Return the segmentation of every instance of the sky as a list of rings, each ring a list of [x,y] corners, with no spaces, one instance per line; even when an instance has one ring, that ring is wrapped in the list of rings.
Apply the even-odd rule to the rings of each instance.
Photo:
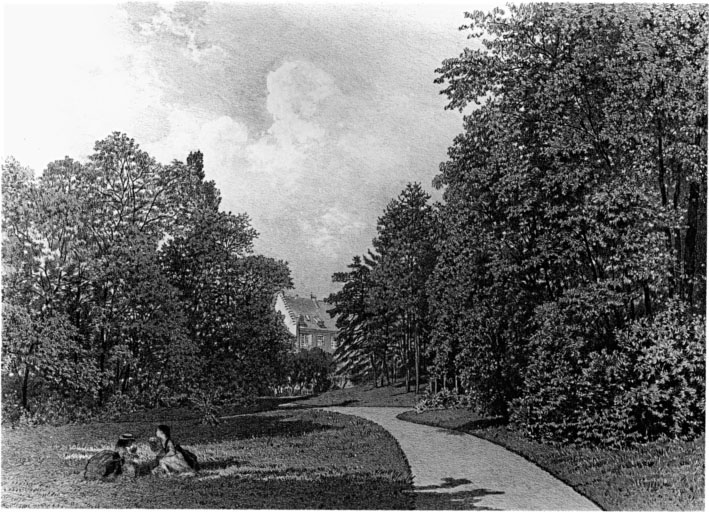
[[[259,235],[254,252],[288,261],[297,293],[325,297],[340,287],[331,281],[332,273],[344,270],[354,255],[366,253],[376,232],[377,219],[408,182],[417,181],[438,200],[441,194],[430,185],[454,138],[462,129],[462,113],[443,109],[447,99],[439,93],[435,70],[444,59],[458,56],[471,42],[457,28],[464,23],[465,4],[347,3],[136,3],[120,4],[3,4],[3,158],[10,155],[39,174],[49,162],[68,156],[81,160],[92,153],[94,142],[115,131],[125,132],[161,163],[185,159],[191,150],[203,151],[207,179],[214,180],[222,195],[222,210],[248,214]]]

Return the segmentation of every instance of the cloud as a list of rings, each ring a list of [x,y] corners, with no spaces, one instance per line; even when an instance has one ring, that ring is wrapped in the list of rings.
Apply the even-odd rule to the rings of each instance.
[[[325,129],[318,121],[318,114],[326,100],[339,93],[331,76],[311,63],[304,61],[296,61],[283,63],[279,68],[269,74],[267,78],[267,87],[268,93],[266,106],[274,121],[269,131],[281,144],[301,144],[322,139],[325,134]]]
[[[8,151],[40,173],[49,162],[68,155],[79,159],[91,153],[95,141],[117,130],[124,131],[141,141],[163,136],[164,109],[162,104],[165,85],[155,70],[150,57],[139,50],[129,39],[125,12],[108,5],[74,6],[47,5],[41,9],[31,6],[8,6],[5,28],[6,48],[4,68],[5,103],[4,122],[4,144]]]
[[[160,160],[184,159],[189,151],[199,148],[204,154],[207,177],[215,180],[223,195],[223,209],[237,212],[247,212],[261,236],[256,242],[256,249],[268,255],[290,261],[297,285],[322,291],[323,283],[312,282],[312,265],[315,260],[324,283],[355,254],[365,251],[374,233],[377,213],[400,188],[394,179],[394,186],[382,186],[393,179],[388,174],[403,158],[396,148],[387,146],[386,127],[361,117],[368,107],[365,100],[343,94],[334,77],[308,60],[285,61],[267,74],[265,81],[265,104],[272,123],[261,133],[250,133],[247,121],[196,110],[172,111],[168,117],[169,134],[149,146],[148,150]]]
[[[145,145],[146,149],[161,162],[168,162],[174,159],[184,160],[189,152],[198,149],[205,153],[205,165],[209,166],[210,170],[218,174],[222,174],[230,170],[234,161],[240,155],[240,150],[247,141],[248,137],[248,130],[245,125],[228,116],[215,116],[206,112],[183,110],[175,110],[167,114],[168,133],[165,137],[157,141]]]
[[[266,106],[272,118],[272,124],[265,132],[250,138],[246,122],[227,116],[217,116],[206,111],[188,110],[174,110],[168,114],[169,134],[145,147],[160,160],[184,159],[189,151],[198,148],[205,154],[205,167],[210,177],[225,187],[238,181],[243,185],[226,199],[227,203],[241,200],[253,204],[263,205],[262,199],[291,195],[308,188],[307,177],[321,168],[323,152],[329,145],[326,141],[332,137],[327,114],[323,116],[322,108],[327,99],[340,94],[332,78],[327,73],[308,62],[296,61],[283,64],[267,76],[266,83],[267,93]]]
[[[162,4],[158,6],[158,12],[147,22],[138,23],[140,34],[149,40],[159,36],[170,36],[185,45],[180,49],[187,58],[196,63],[225,56],[225,50],[218,45],[200,40],[197,33],[197,29],[200,23],[201,13],[192,13],[189,9],[199,9],[199,5],[184,6],[187,11],[180,10],[176,3]]]
[[[429,184],[453,136],[461,129],[458,113],[444,112],[433,71],[443,58],[456,55],[466,38],[455,30],[462,18],[457,12],[450,23],[442,11],[436,32],[430,32],[428,14],[407,8],[376,8],[372,6],[276,6],[210,3],[150,4],[139,2],[117,6],[48,6],[40,10],[17,5],[6,8],[5,86],[4,142],[10,153],[39,171],[48,161],[70,155],[77,158],[91,153],[94,141],[116,130],[125,131],[161,163],[184,158],[195,148],[204,152],[206,174],[222,191],[224,210],[247,212],[261,235],[255,249],[290,262],[297,285],[320,293],[331,288],[330,274],[343,268],[354,254],[365,252],[375,233],[376,217],[409,180]]]
[[[322,254],[331,258],[338,259],[343,256],[348,256],[350,237],[359,235],[368,226],[353,214],[346,212],[337,207],[330,207],[323,214],[312,221],[305,219],[300,219],[300,225],[308,245],[317,250]]]

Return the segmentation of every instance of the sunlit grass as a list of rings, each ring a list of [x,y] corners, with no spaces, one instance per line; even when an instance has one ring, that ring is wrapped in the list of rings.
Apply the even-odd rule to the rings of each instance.
[[[345,389],[329,391],[297,402],[298,406],[370,406],[393,407],[402,407],[415,408],[417,397],[413,390],[413,385],[408,393],[403,383],[399,382],[394,385],[379,387],[375,387],[371,384],[365,384]]]
[[[203,469],[196,475],[184,478],[158,476],[149,474],[136,478],[123,477],[113,482],[84,481],[82,475],[87,459],[99,450],[111,449],[120,433],[132,432],[138,440],[138,462],[146,462],[155,457],[146,441],[154,432],[154,424],[143,422],[56,427],[41,427],[18,430],[3,429],[2,458],[2,506],[96,508],[253,508],[407,509],[412,507],[411,478],[406,460],[392,437],[380,427],[357,418],[313,410],[267,412],[225,420],[215,428],[201,425],[195,420],[170,422],[175,440],[196,454]]]

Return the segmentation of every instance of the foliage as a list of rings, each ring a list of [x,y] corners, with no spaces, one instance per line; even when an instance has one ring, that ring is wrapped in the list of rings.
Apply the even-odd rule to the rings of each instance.
[[[670,303],[670,307],[651,320],[644,319],[633,323],[618,333],[620,350],[628,354],[632,366],[628,389],[622,400],[631,405],[631,417],[643,440],[651,439],[663,434],[676,438],[686,439],[703,432],[705,428],[705,387],[706,347],[705,320],[702,316],[690,313],[686,304],[678,301]]]
[[[287,383],[291,386],[296,386],[301,389],[310,388],[313,392],[318,393],[327,391],[332,386],[332,376],[334,372],[334,363],[333,356],[329,353],[317,347],[310,349],[302,349],[295,353],[289,353],[286,358],[284,376]]]
[[[3,164],[2,215],[3,243],[3,380],[6,399],[18,403],[27,412],[10,417],[75,418],[71,411],[111,415],[118,407],[149,406],[183,400],[214,381],[209,374],[219,364],[217,385],[233,398],[267,388],[277,378],[279,357],[286,349],[287,333],[270,305],[275,291],[291,286],[286,263],[251,254],[255,233],[246,214],[235,215],[219,211],[220,195],[213,182],[205,181],[202,153],[192,152],[184,163],[159,164],[132,139],[117,132],[97,142],[86,164],[68,158],[50,163],[38,179],[11,157]],[[67,402],[61,408],[51,405],[60,400]]]
[[[433,410],[464,408],[465,409],[470,408],[470,400],[468,396],[459,394],[447,389],[444,389],[436,393],[427,392],[419,400],[416,405],[416,412],[419,413],[424,411]]]
[[[338,329],[338,344],[334,357],[339,375],[346,376],[351,380],[358,380],[373,369],[374,355],[378,355],[382,348],[382,343],[378,343],[373,335],[376,330],[370,298],[373,293],[372,269],[377,265],[378,257],[370,251],[365,257],[355,256],[348,266],[350,272],[341,272],[333,275],[333,282],[343,283],[342,290],[329,296],[328,301],[335,306],[327,312],[336,319],[336,325]]]
[[[678,351],[694,362],[681,371],[693,375],[701,370],[700,359],[679,346],[695,346],[701,335],[679,333],[669,313],[678,299],[690,311],[704,315],[706,242],[706,101],[707,9],[703,6],[669,6],[533,4],[466,14],[470,24],[462,28],[482,44],[444,62],[438,73],[451,109],[467,110],[464,132],[455,139],[433,185],[444,189],[437,249],[439,255],[428,288],[433,330],[429,348],[433,370],[450,382],[452,374],[483,411],[507,416],[512,403],[515,417],[534,436],[569,441],[620,443],[665,435],[693,435],[703,399],[692,376],[668,383],[662,374],[634,373],[637,363],[664,353],[670,365]],[[642,327],[645,321],[669,335],[661,340]],[[663,386],[681,396],[670,406]],[[668,420],[676,412],[680,425]]]
[[[381,375],[391,382],[397,364],[404,369],[407,389],[410,385],[410,373],[415,372],[417,392],[420,384],[420,374],[425,354],[424,344],[429,330],[426,284],[436,259],[434,243],[438,227],[434,208],[429,203],[430,197],[418,183],[410,183],[387,207],[377,223],[377,236],[373,241],[373,247],[364,258],[354,257],[348,272],[336,273],[332,281],[344,283],[342,290],[330,296],[328,301],[335,306],[330,312],[337,319],[339,345],[336,355],[341,373],[356,376],[371,372],[374,382]]]
[[[597,320],[603,317],[603,311],[588,309],[589,304],[577,303],[561,311],[556,303],[544,313],[548,324],[538,331],[532,344],[533,354],[526,372],[523,396],[515,402],[513,420],[534,437],[554,441],[618,445],[633,441],[651,441],[661,436],[688,439],[704,431],[705,334],[703,317],[689,314],[686,304],[674,300],[669,308],[652,319],[637,320],[611,333],[604,333]],[[615,348],[600,345],[598,340],[616,339]],[[575,324],[563,317],[570,310],[574,310]],[[593,332],[601,335],[594,344]]]
[[[85,401],[85,396],[95,393],[101,377],[92,365],[81,365],[76,362],[88,358],[89,353],[76,343],[76,332],[66,316],[62,315],[43,316],[33,319],[32,314],[28,309],[3,302],[3,320],[2,324],[3,356],[2,365],[4,373],[3,386],[4,398],[12,400],[17,397],[21,406],[29,411],[30,393],[43,395],[55,399],[59,396],[61,401],[78,405]],[[56,407],[46,407],[54,412]]]

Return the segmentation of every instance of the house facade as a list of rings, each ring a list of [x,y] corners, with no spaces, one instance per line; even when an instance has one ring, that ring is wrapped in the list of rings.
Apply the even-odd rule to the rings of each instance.
[[[312,295],[308,298],[295,295],[288,295],[283,292],[279,292],[276,297],[275,304],[275,309],[283,315],[285,324],[289,331],[295,338],[293,350],[319,348],[330,353],[334,353],[337,347],[338,330],[336,326],[336,319],[330,317],[327,311],[331,306]]]

